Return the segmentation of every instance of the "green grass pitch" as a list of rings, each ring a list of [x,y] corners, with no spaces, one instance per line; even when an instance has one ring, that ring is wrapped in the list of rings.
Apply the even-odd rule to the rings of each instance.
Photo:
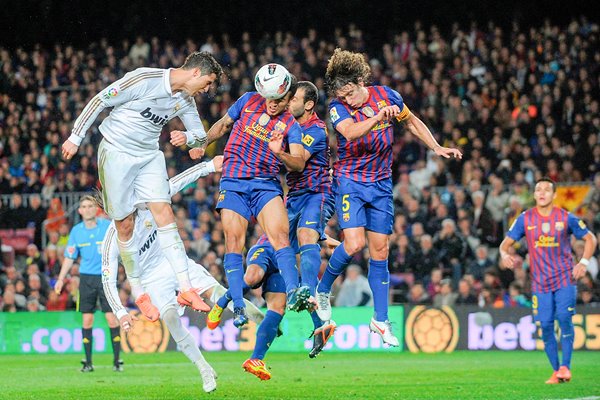
[[[203,393],[197,369],[179,352],[156,354],[124,354],[125,369],[123,373],[112,372],[110,355],[98,355],[94,356],[95,372],[86,374],[79,372],[80,355],[0,356],[0,399],[175,399],[179,400],[204,398],[217,399],[476,399],[600,399],[600,354],[596,352],[575,352],[573,359],[573,380],[569,384],[545,385],[544,381],[550,376],[550,368],[543,352],[460,352],[430,355],[403,353],[398,354],[372,353],[322,354],[312,361],[306,354],[272,353],[265,359],[273,375],[272,380],[263,382],[242,370],[241,364],[250,355],[246,353],[206,353],[205,356],[219,374],[217,391],[211,394]]]

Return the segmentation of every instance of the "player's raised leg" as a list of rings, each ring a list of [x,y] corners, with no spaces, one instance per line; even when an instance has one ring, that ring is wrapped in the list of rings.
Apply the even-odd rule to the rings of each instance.
[[[331,319],[331,313],[330,294],[333,283],[349,264],[353,255],[357,253],[363,249],[365,245],[365,231],[363,227],[343,228],[344,240],[334,251],[331,256],[326,269],[316,289],[316,294],[318,307],[317,312],[319,316],[323,321],[327,321]]]
[[[246,314],[243,296],[243,290],[244,270],[242,252],[245,245],[246,231],[248,226],[248,222],[246,218],[234,210],[224,207],[221,211],[221,219],[223,224],[224,230],[226,253],[224,257],[224,267],[234,308],[234,325],[239,327],[247,323],[248,319]],[[233,201],[234,193],[230,192],[226,195],[227,201]]]
[[[307,309],[309,305],[308,301],[310,296],[310,291],[308,286],[299,287],[299,275],[296,263],[296,256],[294,250],[291,248],[289,238],[289,223],[287,213],[281,197],[273,197],[262,209],[258,215],[257,219],[275,250],[275,257],[277,265],[285,282],[287,297],[287,309],[295,311],[301,311]]]
[[[213,369],[204,358],[189,331],[185,328],[181,322],[179,315],[174,307],[168,307],[162,314],[162,318],[166,324],[171,335],[177,344],[180,350],[199,370],[203,383],[203,388],[205,392],[211,392],[217,389],[216,379],[216,375]]]
[[[176,275],[181,291],[178,297],[178,302],[183,305],[189,306],[198,311],[203,311],[207,312],[211,309],[200,297],[192,287],[188,273],[187,258],[182,240],[179,234],[172,209],[169,203],[165,202],[148,202],[148,207],[152,213],[158,227],[157,232],[157,236],[165,257]]]
[[[248,372],[256,376],[262,380],[268,380],[272,377],[263,360],[268,350],[277,335],[278,327],[283,317],[286,307],[286,296],[283,292],[285,283],[279,274],[273,274],[268,280],[263,288],[265,291],[265,299],[267,303],[268,310],[263,321],[260,325],[257,331],[255,348],[251,357],[243,363],[243,368]]]
[[[367,231],[369,253],[371,257],[369,261],[368,281],[373,294],[374,306],[374,315],[370,323],[370,330],[380,335],[384,342],[392,346],[398,346],[400,341],[393,335],[391,326],[388,315],[389,289],[389,271],[388,267],[389,239],[389,235],[371,231]]]

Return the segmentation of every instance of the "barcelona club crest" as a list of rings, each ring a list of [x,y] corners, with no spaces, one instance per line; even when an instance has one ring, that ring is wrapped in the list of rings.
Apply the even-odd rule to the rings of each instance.
[[[564,230],[564,222],[560,221],[559,221],[555,223],[555,229],[556,231],[560,231]]]
[[[350,218],[350,217],[349,213],[344,213],[343,216],[343,220],[344,222],[348,222]]]

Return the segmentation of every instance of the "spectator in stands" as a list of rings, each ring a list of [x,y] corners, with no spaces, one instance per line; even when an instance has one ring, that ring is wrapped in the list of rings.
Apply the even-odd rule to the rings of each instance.
[[[451,218],[447,218],[442,221],[442,228],[435,236],[433,240],[437,252],[446,274],[451,274],[453,280],[456,282],[461,278],[463,273],[461,263],[465,258],[467,248],[464,239],[456,232],[456,223]]]
[[[11,208],[6,218],[8,219],[10,228],[17,229],[25,228],[27,226],[28,220],[30,213],[30,209],[29,209],[23,205],[23,199],[21,194],[14,193],[11,198]]]
[[[453,307],[455,304],[458,297],[457,293],[453,292],[452,283],[451,279],[443,279],[440,284],[440,291],[435,295],[433,299],[433,303],[434,307],[441,307],[446,306]]]
[[[409,292],[408,299],[408,303],[413,305],[417,305],[430,304],[430,300],[428,295],[421,283],[415,283],[411,288]]]
[[[42,206],[42,202],[41,198],[39,194],[35,194],[29,197],[30,214],[28,216],[28,226],[35,226],[35,231],[34,242],[40,249],[42,245],[42,226],[43,222],[46,218],[47,213],[47,209]]]
[[[475,259],[467,268],[467,272],[472,275],[478,280],[483,280],[483,276],[486,270],[494,266],[494,264],[491,259],[488,258],[488,247],[485,245],[479,245],[476,250],[475,255]]]
[[[485,197],[484,193],[480,191],[477,191],[471,194],[473,205],[473,226],[475,229],[477,236],[481,239],[482,243],[487,244],[488,246],[496,246],[498,242],[499,238],[497,229],[497,225],[490,212],[484,205]]]
[[[41,272],[45,270],[45,265],[40,252],[35,244],[32,243],[27,246],[26,251],[26,258],[25,262],[27,266],[34,264],[36,264]]]
[[[418,257],[419,262],[417,264],[414,271],[416,281],[424,282],[426,285],[429,280],[429,276],[432,270],[440,267],[439,257],[436,250],[433,246],[433,242],[431,236],[426,234],[421,237],[420,246]]]
[[[350,264],[346,270],[345,278],[342,283],[339,291],[336,297],[335,304],[337,306],[351,307],[358,306],[372,306],[373,302],[372,295],[368,280],[363,274],[360,266],[355,264]]]
[[[50,203],[50,206],[47,213],[46,218],[48,221],[46,227],[46,232],[58,232],[61,225],[65,224],[67,220],[65,214],[61,200],[58,198],[53,198]]]
[[[477,298],[474,294],[471,286],[468,280],[464,279],[459,280],[458,287],[458,291],[456,300],[454,304],[461,305],[472,305],[477,304]]]
[[[19,310],[16,304],[15,292],[14,285],[10,284],[5,289],[3,293],[2,302],[2,312],[15,312],[19,311]]]
[[[54,291],[50,291],[48,294],[48,300],[46,304],[46,311],[65,311],[67,308],[68,299],[68,295],[66,291],[64,291],[59,295]]]

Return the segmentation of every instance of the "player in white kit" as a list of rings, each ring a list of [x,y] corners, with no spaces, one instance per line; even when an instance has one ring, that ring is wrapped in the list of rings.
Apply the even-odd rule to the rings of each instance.
[[[136,203],[146,203],[158,226],[157,238],[182,290],[178,298],[180,304],[190,306],[199,311],[206,311],[210,309],[193,288],[188,273],[187,258],[170,203],[169,187],[164,155],[159,149],[158,142],[163,126],[171,119],[179,116],[187,131],[172,131],[170,135],[172,145],[179,146],[186,144],[191,147],[200,147],[206,143],[206,134],[197,111],[194,95],[208,91],[210,85],[219,79],[222,69],[212,55],[206,52],[194,52],[188,56],[180,68],[170,69],[140,68],[128,73],[93,97],[76,120],[71,135],[62,146],[62,156],[68,160],[75,155],[88,130],[101,111],[108,107],[114,107],[107,118],[98,127],[104,138],[100,144],[98,154],[99,177],[102,184],[105,210],[114,221],[118,235],[117,242],[124,266],[129,276],[138,276],[139,258],[133,226],[133,214]],[[139,291],[140,283],[134,279],[130,282],[134,291]],[[139,302],[140,308],[148,308]]]
[[[136,271],[141,274],[135,278],[139,280],[144,291],[151,299],[152,304],[157,307],[160,316],[166,324],[170,333],[180,349],[199,369],[203,382],[203,388],[207,393],[216,389],[215,374],[200,352],[188,330],[184,327],[179,318],[183,308],[178,307],[175,294],[180,288],[174,274],[168,266],[168,262],[156,240],[157,226],[150,212],[142,208],[136,211],[133,216],[136,246],[139,250],[140,268]],[[118,266],[119,251],[116,238],[117,232],[113,221],[108,228],[102,248],[102,279],[104,292],[111,308],[117,317],[124,331],[128,332],[134,324],[134,319],[120,301],[117,288]],[[214,302],[227,290],[217,282],[204,267],[187,258],[187,263],[191,282],[201,296]],[[213,161],[197,164],[169,180],[170,194],[173,195],[201,177],[221,169],[223,157],[218,155]],[[250,318],[259,325],[264,316],[260,310],[246,300]]]

